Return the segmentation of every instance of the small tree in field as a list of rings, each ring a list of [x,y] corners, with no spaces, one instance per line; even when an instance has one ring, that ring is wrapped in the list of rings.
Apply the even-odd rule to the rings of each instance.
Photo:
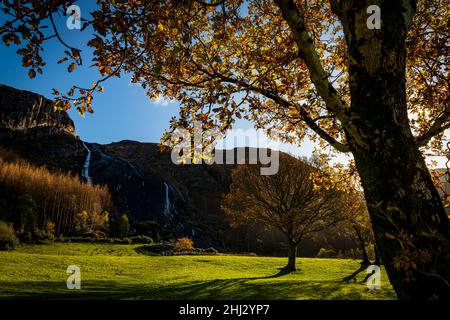
[[[339,206],[343,193],[331,188],[317,188],[311,178],[311,173],[318,171],[311,164],[305,161],[301,161],[285,154],[280,154],[280,166],[277,174],[269,176],[260,175],[259,166],[237,166],[232,173],[232,179],[231,190],[225,198],[223,204],[224,211],[231,217],[234,224],[239,224],[247,222],[254,223],[260,223],[269,228],[276,228],[285,235],[289,248],[288,262],[283,271],[291,272],[296,270],[296,259],[298,246],[305,237],[323,230],[335,224],[340,221]]]
[[[370,218],[362,194],[351,194],[346,196],[344,201],[342,202],[343,220],[340,224],[340,230],[342,230],[344,234],[356,241],[359,245],[363,256],[362,259],[362,264],[366,265],[370,264],[369,256],[367,252],[367,246],[372,243],[374,243],[374,238],[370,222]],[[378,259],[377,257],[375,265],[379,263]]]

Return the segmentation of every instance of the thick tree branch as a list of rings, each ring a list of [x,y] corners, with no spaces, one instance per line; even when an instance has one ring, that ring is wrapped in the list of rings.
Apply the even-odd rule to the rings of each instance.
[[[419,147],[421,146],[425,146],[432,138],[446,130],[450,128],[450,108],[448,104],[445,112],[443,113],[438,117],[436,119],[429,129],[424,133],[416,138],[416,143]]]
[[[212,74],[205,70],[201,70],[209,76],[208,80],[204,80],[197,83],[193,83],[180,80],[175,82],[165,77],[159,76],[160,79],[172,84],[180,84],[196,88],[204,88],[203,84],[209,80],[219,79],[223,82],[233,83],[241,87],[242,89],[258,93],[272,100],[282,106],[289,108],[293,107],[297,108],[301,116],[301,120],[305,122],[312,131],[313,131],[337,150],[344,153],[350,152],[349,147],[345,144],[338,141],[330,135],[317,124],[315,119],[313,119],[303,107],[291,103],[272,91],[266,90],[262,88],[251,85],[237,79],[216,73]],[[143,69],[142,73],[146,73]]]
[[[308,32],[301,12],[293,0],[275,0],[275,2],[281,11],[283,17],[288,24],[298,48],[300,57],[306,64],[310,73],[310,77],[318,93],[325,103],[327,108],[330,112],[334,113],[344,126],[347,127],[348,123],[347,117],[344,112],[344,105],[336,90],[329,81],[327,72],[324,69],[314,46],[313,40],[310,36]]]
[[[316,123],[314,119],[310,117],[310,116],[303,107],[295,105],[284,99],[272,91],[265,90],[262,88],[257,87],[243,83],[233,78],[227,77],[220,75],[216,75],[224,81],[237,84],[241,86],[245,89],[261,94],[266,97],[272,100],[280,105],[288,108],[291,107],[295,107],[300,113],[302,119],[308,126],[312,130],[337,150],[344,153],[351,152],[347,145],[340,142],[331,136]]]

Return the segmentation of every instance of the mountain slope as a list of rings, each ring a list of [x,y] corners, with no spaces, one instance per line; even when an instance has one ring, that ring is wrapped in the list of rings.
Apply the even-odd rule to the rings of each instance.
[[[53,112],[52,101],[34,93],[0,85],[0,145],[13,150],[33,164],[44,165],[52,170],[60,170],[91,179],[94,184],[106,184],[112,195],[116,215],[127,214],[133,222],[154,221],[161,226],[161,235],[179,236],[184,235],[193,236],[198,243],[213,244],[221,243],[228,230],[220,205],[220,199],[227,190],[230,182],[229,166],[188,165],[182,166],[173,164],[168,153],[161,153],[157,145],[152,143],[141,143],[127,140],[105,145],[84,142],[79,139],[72,121],[66,112]],[[85,167],[88,155],[89,166]]]

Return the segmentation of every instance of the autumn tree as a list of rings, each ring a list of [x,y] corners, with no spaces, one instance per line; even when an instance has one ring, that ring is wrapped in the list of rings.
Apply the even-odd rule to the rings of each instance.
[[[345,195],[343,200],[341,202],[342,207],[341,207],[343,218],[339,226],[339,230],[354,240],[358,243],[362,253],[362,264],[366,265],[370,264],[369,254],[367,253],[367,246],[373,243],[373,234],[367,209],[362,195],[355,191]]]
[[[95,186],[81,181],[79,177],[57,172],[52,172],[44,167],[37,167],[22,159],[13,157],[6,151],[0,148],[0,220],[14,222],[14,226],[19,232],[28,231],[33,232],[34,229],[47,229],[49,221],[53,224],[52,230],[57,234],[71,234],[82,231],[103,229],[107,222],[108,215],[107,211],[111,209],[111,197],[107,187],[99,185]]]
[[[230,189],[223,202],[223,208],[230,217],[233,224],[252,223],[258,223],[269,229],[277,229],[282,232],[288,242],[288,262],[283,271],[291,272],[296,270],[296,260],[298,247],[301,241],[306,237],[325,229],[336,224],[341,219],[339,203],[343,197],[343,192],[330,188],[317,187],[311,178],[311,173],[318,170],[305,160],[300,160],[280,152],[280,164],[278,173],[274,175],[261,175],[257,165],[237,166],[232,172],[232,182]]]
[[[449,0],[248,0],[205,0],[117,1],[97,0],[97,7],[89,14],[83,13],[82,30],[94,34],[87,44],[94,49],[94,63],[103,77],[88,87],[74,86],[67,94],[55,90],[57,108],[66,109],[75,106],[81,113],[91,111],[94,92],[102,90],[101,84],[108,78],[125,73],[132,74],[132,82],[140,84],[152,99],[163,95],[181,102],[180,116],[171,121],[172,129],[191,126],[194,120],[202,121],[204,129],[217,128],[224,132],[232,126],[236,118],[246,118],[270,134],[276,132],[286,141],[299,144],[306,136],[340,152],[352,154],[361,180],[378,248],[392,284],[400,299],[431,299],[449,297],[449,222],[423,157],[424,151],[443,152],[445,132],[450,126],[449,77]],[[82,63],[81,45],[78,49],[61,37],[54,16],[59,13],[65,14],[67,6],[78,1],[4,0],[0,6],[5,16],[1,32],[4,43],[21,45],[18,51],[31,78],[42,72],[45,63],[40,50],[49,39],[58,40],[66,53],[59,62],[67,63],[69,73]],[[380,25],[367,23],[377,17],[379,11],[381,19]],[[170,140],[170,130],[164,140]]]
[[[16,229],[21,231],[26,230],[33,230],[36,228],[38,221],[38,217],[35,211],[36,204],[31,195],[25,194],[18,197],[16,202],[15,211],[16,209],[15,215],[17,220],[16,223]]]

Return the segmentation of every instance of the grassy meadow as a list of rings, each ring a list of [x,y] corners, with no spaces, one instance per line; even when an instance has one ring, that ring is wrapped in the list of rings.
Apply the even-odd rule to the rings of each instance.
[[[98,244],[76,243],[55,243],[47,245],[24,245],[12,252],[0,252],[0,299],[23,298],[54,299],[395,299],[396,297],[384,270],[382,274],[382,288],[378,290],[369,290],[363,281],[366,275],[365,269],[349,281],[343,280],[353,275],[360,267],[359,260],[300,258],[298,264],[299,271],[286,275],[280,274],[280,268],[286,264],[286,258],[237,256],[229,255],[195,256],[149,256],[141,245]],[[81,270],[81,290],[69,290],[66,286],[67,275],[66,270],[69,265],[78,265]]]

